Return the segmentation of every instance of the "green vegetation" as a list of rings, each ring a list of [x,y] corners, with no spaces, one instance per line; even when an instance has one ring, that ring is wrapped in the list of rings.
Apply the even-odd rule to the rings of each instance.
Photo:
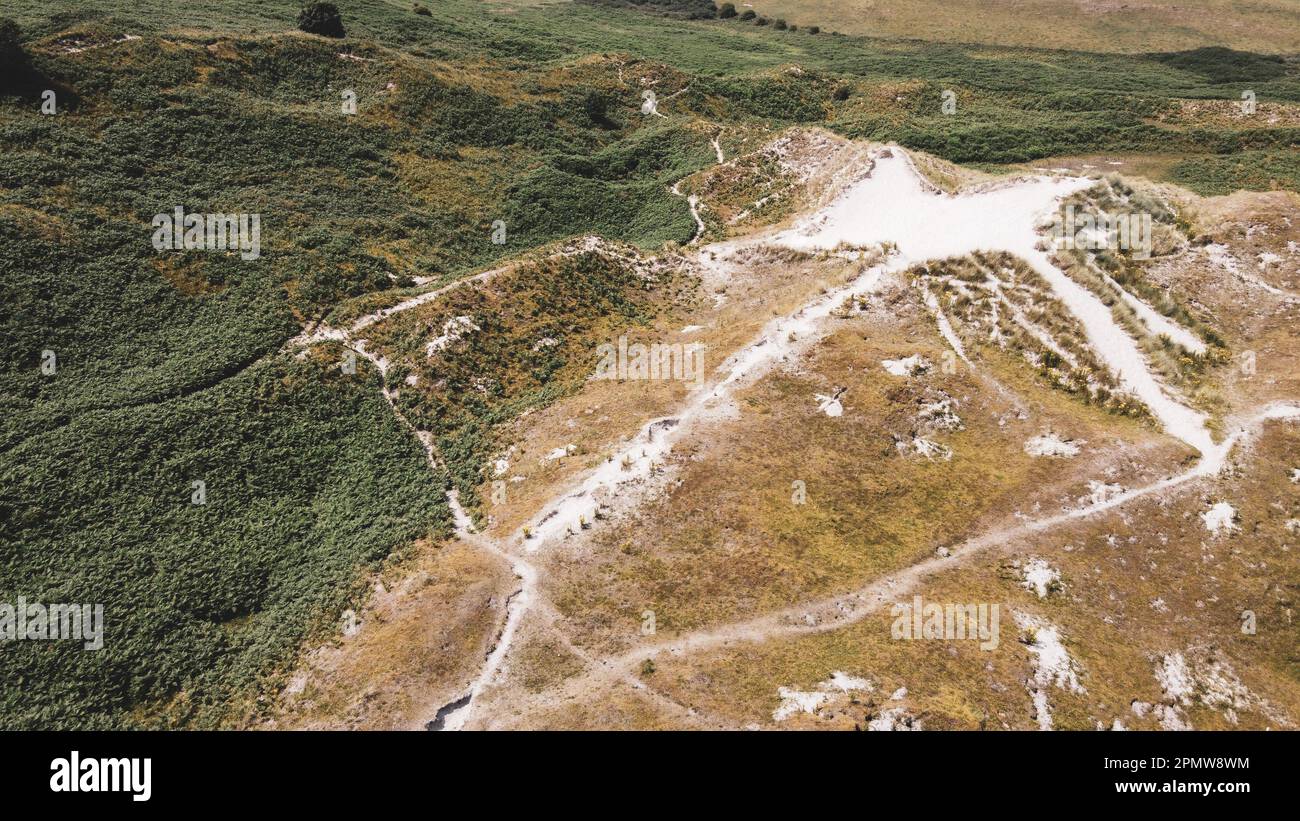
[[[0,697],[5,727],[26,729],[217,725],[256,694],[266,674],[290,658],[307,635],[337,629],[341,612],[360,594],[360,574],[418,536],[445,534],[446,508],[417,443],[406,435],[378,393],[375,376],[341,374],[337,348],[301,362],[282,357],[265,360],[209,388],[167,402],[86,413],[4,451],[0,463],[0,601],[103,604],[104,650],[86,652],[78,641],[18,641],[0,653],[0,670],[11,684]],[[77,381],[77,365],[71,363],[50,381]],[[204,504],[194,504],[197,481],[203,482]]]
[[[579,0],[579,2],[595,5],[630,8],[662,15],[690,19],[710,19],[719,15],[712,0]],[[734,16],[734,5],[732,11]]]
[[[298,16],[298,28],[305,32],[335,38],[342,38],[346,35],[339,10],[334,4],[323,2],[312,2],[303,8]]]
[[[602,258],[539,265],[499,294],[477,289],[446,300],[447,316],[470,314],[483,331],[396,401],[415,423],[432,432],[451,475],[436,474],[380,395],[377,375],[340,373],[341,349],[317,348],[300,360],[285,344],[307,325],[326,318],[335,324],[410,294],[417,277],[441,284],[571,235],[591,233],[652,249],[692,237],[695,223],[672,183],[714,162],[709,140],[724,126],[765,131],[801,123],[928,150],[948,159],[989,165],[1087,151],[1178,152],[1175,175],[1199,191],[1300,186],[1295,128],[1250,122],[1172,126],[1152,121],[1178,98],[1238,100],[1244,82],[1265,102],[1300,104],[1296,65],[1236,51],[1120,56],[828,37],[714,21],[713,3],[578,3],[497,11],[474,0],[444,0],[431,7],[397,0],[347,5],[347,43],[296,32],[301,0],[232,0],[177,10],[171,2],[9,0],[0,27],[0,65],[31,65],[0,79],[0,318],[0,598],[105,604],[106,649],[87,654],[62,643],[24,643],[0,653],[0,673],[12,682],[0,710],[6,727],[214,726],[234,719],[274,682],[306,638],[334,625],[368,571],[420,535],[448,531],[441,491],[454,484],[471,503],[498,426],[572,388],[588,364],[586,344],[618,323],[647,322],[661,306],[637,275]],[[181,205],[189,211],[260,214],[263,254],[251,262],[220,252],[156,252],[150,243],[152,217]],[[432,327],[393,326],[392,350],[419,353]],[[320,3],[305,25],[332,39],[345,31]],[[662,118],[641,113],[641,91],[653,85]],[[958,115],[940,113],[942,90],[957,91]],[[40,114],[41,91],[56,92],[58,115]],[[191,482],[207,482],[208,504],[191,505]],[[356,114],[344,114],[345,91],[356,93]],[[409,374],[395,365],[389,388]],[[532,350],[543,335],[561,344]]]
[[[502,446],[497,437],[498,428],[526,410],[547,404],[581,386],[595,369],[598,345],[612,340],[632,326],[644,325],[688,296],[690,284],[666,265],[651,271],[631,261],[631,248],[578,251],[524,263],[480,286],[457,289],[420,310],[399,315],[371,333],[372,341],[391,363],[387,382],[403,415],[421,430],[431,431],[466,509],[479,508],[478,486],[489,477],[488,462]],[[449,327],[473,328],[431,356],[426,346]],[[406,380],[417,376],[413,387]]]
[[[19,70],[26,63],[26,56],[21,43],[21,36],[19,28],[14,21],[6,18],[0,18],[0,70],[11,72]]]

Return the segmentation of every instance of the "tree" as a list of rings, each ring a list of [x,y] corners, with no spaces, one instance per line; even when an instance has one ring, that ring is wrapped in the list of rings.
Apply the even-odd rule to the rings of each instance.
[[[341,38],[345,36],[345,32],[339,10],[333,3],[323,2],[313,2],[304,7],[298,15],[298,28],[303,31],[328,37]]]
[[[739,19],[742,21],[746,21],[753,20],[757,16],[755,11],[751,9],[748,9],[741,13]]]
[[[737,11],[735,5],[732,3],[723,3],[719,8],[718,18],[727,19],[737,17]]]
[[[6,18],[0,18],[0,71],[7,72],[16,71],[26,64],[27,57],[22,47],[20,29],[14,21]]]

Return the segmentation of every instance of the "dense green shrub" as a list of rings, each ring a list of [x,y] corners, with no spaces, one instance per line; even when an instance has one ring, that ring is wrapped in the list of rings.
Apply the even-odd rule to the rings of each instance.
[[[723,3],[718,9],[718,17],[722,19],[728,19],[737,17],[737,11],[734,3]]]
[[[755,19],[757,15],[755,11],[751,9],[747,9],[739,15],[739,19],[742,21],[747,21]]]
[[[773,23],[773,27],[777,30],[786,30],[788,26],[787,22],[783,19],[777,18]]]
[[[298,28],[305,32],[333,38],[341,38],[345,36],[345,32],[340,12],[333,3],[323,2],[312,2],[303,8],[300,12],[297,20]]]
[[[12,20],[5,18],[0,18],[0,71],[12,72],[17,70],[25,64],[27,58],[21,44],[21,35],[18,25]]]

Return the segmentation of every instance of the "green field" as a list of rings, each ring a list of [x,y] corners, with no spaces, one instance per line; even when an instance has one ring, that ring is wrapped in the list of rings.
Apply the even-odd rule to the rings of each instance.
[[[1133,2],[1094,0],[811,0],[753,0],[753,9],[771,18],[785,18],[791,23],[860,35],[903,37],[938,42],[968,42],[994,45],[1043,47],[1083,51],[1142,53],[1155,50],[1170,51],[1216,46],[1294,55],[1300,48],[1298,9],[1288,0],[1185,0],[1175,3]]]
[[[23,643],[0,651],[0,674],[13,683],[0,698],[0,727],[224,726],[251,712],[306,641],[335,629],[342,611],[363,594],[366,575],[419,537],[449,532],[443,491],[452,482],[469,492],[495,446],[492,429],[553,396],[548,377],[581,371],[577,346],[537,362],[503,347],[479,349],[444,395],[403,406],[447,451],[450,476],[431,472],[417,443],[392,415],[373,372],[341,373],[342,349],[321,347],[299,360],[284,347],[307,324],[410,293],[415,276],[447,282],[555,240],[591,232],[651,249],[692,237],[688,205],[668,190],[676,180],[713,162],[712,135],[767,134],[792,124],[819,125],[859,139],[889,140],[983,167],[1100,150],[1178,154],[1177,180],[1205,193],[1300,186],[1296,127],[1251,121],[1171,124],[1157,120],[1178,98],[1235,100],[1248,87],[1267,105],[1300,105],[1300,68],[1292,61],[1216,49],[1177,54],[1088,54],[835,36],[729,22],[677,20],[626,9],[574,4],[427,2],[431,15],[414,15],[408,2],[342,2],[349,38],[335,42],[293,31],[298,2],[237,0],[178,10],[174,3],[10,0],[2,12],[19,23],[31,68],[0,78],[0,540],[0,600],[105,603],[106,649],[88,654],[62,644]],[[494,333],[590,332],[604,316],[638,319],[645,307],[625,297],[625,271],[580,270],[584,291],[541,275]],[[262,257],[247,263],[235,255],[155,252],[149,220],[174,208],[262,214]],[[639,76],[657,79],[663,117],[642,116]],[[487,374],[513,392],[478,400],[469,377]],[[59,114],[39,113],[43,90],[56,91]],[[357,91],[358,114],[341,114],[342,90]],[[191,504],[192,481],[207,483],[207,505]],[[958,113],[941,113],[941,94],[955,91]],[[490,241],[496,219],[509,227],[505,244]],[[42,373],[43,351],[56,352],[57,372]],[[420,328],[391,344],[416,346]]]

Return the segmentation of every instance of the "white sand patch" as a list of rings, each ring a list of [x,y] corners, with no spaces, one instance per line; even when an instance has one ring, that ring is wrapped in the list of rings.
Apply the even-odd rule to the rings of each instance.
[[[1037,220],[1057,199],[1093,185],[1091,179],[1031,177],[973,192],[951,195],[939,193],[918,174],[904,151],[895,147],[875,152],[871,175],[851,185],[836,202],[778,236],[777,242],[803,251],[832,250],[843,244],[856,248],[892,242],[908,265],[938,258],[965,256],[977,250],[1005,250],[1015,253],[1032,250],[1038,239],[1033,228]]]
[[[1290,481],[1293,483],[1300,483],[1300,468],[1295,468],[1291,470]]]
[[[1237,724],[1238,712],[1259,708],[1272,720],[1289,727],[1290,721],[1284,716],[1276,713],[1268,704],[1252,693],[1239,679],[1228,662],[1202,647],[1190,649],[1191,662],[1179,651],[1158,657],[1153,672],[1163,694],[1163,703],[1154,706],[1153,714],[1163,728],[1173,730],[1190,730],[1193,726],[1184,718],[1183,710],[1197,703],[1222,712],[1230,723]]]
[[[1049,731],[1053,729],[1053,720],[1047,698],[1046,691],[1041,689],[1031,689],[1031,699],[1035,709],[1035,718],[1041,731]]]
[[[964,425],[954,409],[957,404],[955,400],[940,391],[944,398],[928,403],[923,403],[917,417],[917,422],[919,427],[926,430],[957,431],[964,429]]]
[[[908,714],[906,708],[898,706],[883,709],[878,716],[870,720],[867,727],[868,731],[921,731],[920,723]]]
[[[1034,656],[1035,668],[1034,682],[1044,687],[1053,686],[1076,693],[1085,693],[1085,689],[1078,681],[1075,664],[1061,641],[1058,628],[1046,621],[1017,611],[1014,615],[1017,625],[1026,632],[1028,640],[1027,645],[1029,651]]]
[[[1216,659],[1211,659],[1197,667],[1197,682],[1200,688],[1200,699],[1205,705],[1233,713],[1238,710],[1248,709],[1258,700],[1237,677],[1235,673],[1227,663]]]
[[[916,437],[912,442],[915,453],[928,459],[933,459],[937,458],[946,461],[951,460],[953,453],[951,449],[944,445],[922,437]]]
[[[823,708],[830,705],[847,703],[847,697],[850,692],[861,691],[869,692],[874,690],[874,684],[865,678],[855,677],[841,671],[834,671],[828,679],[817,684],[815,690],[801,691],[785,687],[778,687],[778,695],[782,700],[773,713],[773,720],[779,722],[799,713],[815,715]]]
[[[830,697],[830,693],[819,691],[797,691],[782,687],[778,687],[778,694],[782,700],[780,704],[772,714],[773,720],[779,722],[799,713],[814,714]]]
[[[687,334],[693,333],[703,329],[703,325],[687,325],[681,329],[680,333]]]
[[[1218,502],[1207,511],[1201,515],[1206,528],[1216,536],[1230,533],[1238,529],[1235,523],[1237,512],[1229,502]]]
[[[1287,296],[1286,292],[1259,279],[1245,272],[1226,245],[1220,244],[1205,245],[1203,250],[1206,256],[1211,262],[1249,285],[1262,289],[1278,296]]]
[[[1176,706],[1164,704],[1156,704],[1152,709],[1153,715],[1159,722],[1162,729],[1169,731],[1189,731],[1194,728],[1185,720]]]
[[[833,689],[837,689],[844,693],[851,691],[871,691],[875,688],[870,680],[860,677],[853,677],[841,671],[835,671],[828,680],[819,684],[819,689],[826,691]]]
[[[815,393],[814,397],[818,404],[818,409],[823,413],[829,417],[838,417],[842,415],[843,411],[843,407],[841,402],[837,396],[829,396]]]
[[[1300,519],[1288,519],[1285,524],[1286,529],[1293,534],[1300,533]]]
[[[895,260],[904,266],[938,258],[963,257],[977,251],[1006,251],[1022,258],[1050,284],[1056,295],[1082,325],[1091,346],[1118,377],[1123,390],[1133,394],[1147,406],[1167,432],[1203,453],[1202,468],[1208,473],[1217,473],[1226,454],[1215,446],[1204,415],[1174,400],[1151,372],[1134,339],[1115,322],[1109,306],[1053,265],[1047,253],[1038,249],[1040,238],[1036,226],[1060,198],[1092,186],[1091,179],[1030,177],[954,195],[940,193],[917,172],[905,152],[892,147],[875,153],[872,174],[849,187],[840,199],[776,237],[777,242],[802,251],[831,250],[843,244],[859,247],[889,243],[896,249]]]
[[[577,448],[573,443],[566,446],[558,447],[551,451],[542,458],[542,462],[553,461],[566,458],[576,452]]]
[[[1110,484],[1096,480],[1088,480],[1089,495],[1080,500],[1088,507],[1105,504],[1110,501],[1119,498],[1126,491],[1120,484]]]
[[[1061,641],[1058,628],[1042,619],[1014,610],[1013,615],[1017,626],[1026,633],[1025,642],[1034,662],[1034,676],[1027,684],[1035,709],[1035,716],[1040,730],[1050,730],[1053,726],[1052,716],[1046,690],[1053,686],[1078,694],[1086,693],[1085,689],[1079,682],[1075,664]]]
[[[1027,440],[1024,447],[1025,452],[1029,455],[1037,457],[1055,457],[1070,458],[1076,456],[1080,451],[1080,447],[1071,440],[1067,440],[1054,433],[1050,432]]]
[[[474,323],[472,317],[467,315],[455,317],[444,323],[442,334],[429,342],[426,347],[426,356],[432,357],[469,333],[480,330],[479,326]]]
[[[1266,271],[1268,266],[1279,263],[1284,259],[1281,256],[1271,252],[1263,252],[1258,255],[1259,266],[1262,271]]]
[[[1053,568],[1044,560],[1037,558],[1033,558],[1026,563],[1022,569],[1023,577],[1022,586],[1035,592],[1040,599],[1044,598],[1050,593],[1061,589],[1059,571]]]
[[[927,359],[919,354],[915,354],[906,358],[894,360],[890,359],[882,360],[881,364],[891,375],[902,377],[920,375],[930,370],[932,365]]]

